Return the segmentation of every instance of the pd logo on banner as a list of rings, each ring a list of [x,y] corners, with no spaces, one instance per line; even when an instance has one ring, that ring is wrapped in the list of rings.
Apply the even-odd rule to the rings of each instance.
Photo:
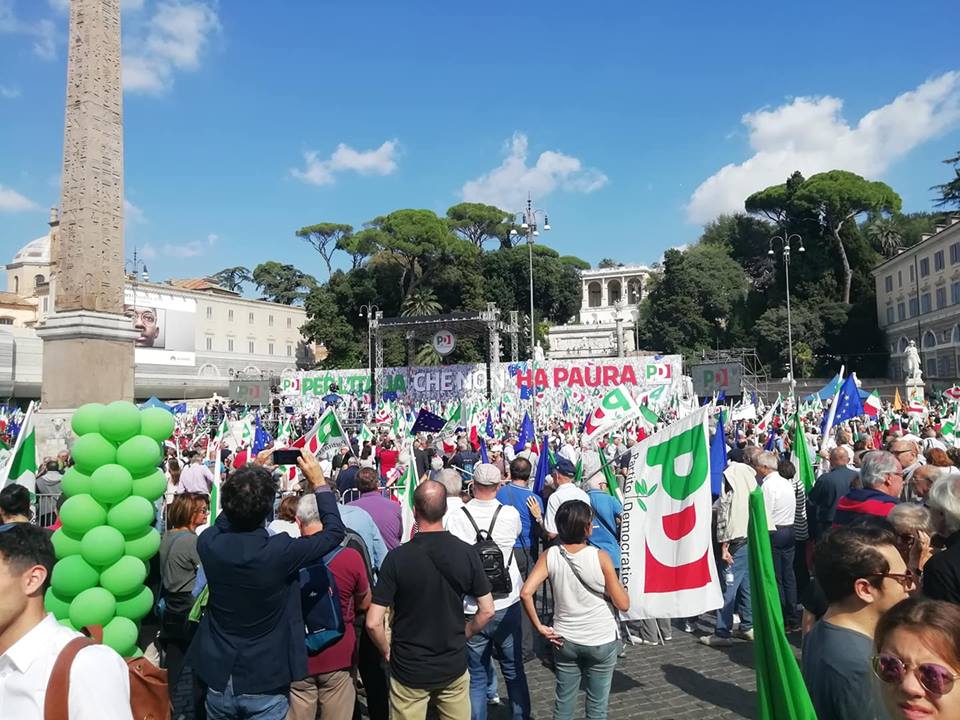
[[[627,389],[618,386],[606,394],[598,406],[587,419],[584,429],[584,435],[589,439],[597,438],[619,426],[639,416],[641,410]]]
[[[712,550],[709,444],[708,420],[711,408],[707,406],[670,425],[638,444],[632,454],[628,482],[625,486],[621,535],[621,578],[630,598],[630,608],[625,615],[628,619],[688,617],[719,608],[722,604],[722,595]]]

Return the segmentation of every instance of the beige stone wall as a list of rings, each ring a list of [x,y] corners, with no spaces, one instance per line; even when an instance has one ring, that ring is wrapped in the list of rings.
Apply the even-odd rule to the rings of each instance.
[[[122,342],[98,339],[59,339],[45,338],[43,350],[43,383],[42,392],[44,407],[52,409],[73,408],[91,401],[106,403],[121,399],[131,399],[134,395],[133,380],[134,346],[132,341]]]

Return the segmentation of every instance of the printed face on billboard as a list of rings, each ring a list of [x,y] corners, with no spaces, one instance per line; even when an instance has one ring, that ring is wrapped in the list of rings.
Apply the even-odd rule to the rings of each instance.
[[[163,326],[164,310],[153,307],[124,305],[124,314],[133,321],[134,326],[140,333],[135,342],[136,347],[153,348],[164,348],[164,338],[162,334]]]

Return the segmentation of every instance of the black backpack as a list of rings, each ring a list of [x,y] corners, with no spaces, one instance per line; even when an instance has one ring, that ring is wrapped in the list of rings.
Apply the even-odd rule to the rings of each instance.
[[[506,597],[512,590],[512,583],[509,571],[509,564],[512,560],[513,553],[511,549],[510,558],[505,565],[503,554],[499,546],[492,538],[492,531],[494,527],[499,513],[503,506],[502,504],[497,507],[490,524],[489,528],[485,531],[480,530],[466,506],[461,508],[468,518],[476,533],[476,540],[473,546],[479,555],[484,572],[491,584],[493,597]]]

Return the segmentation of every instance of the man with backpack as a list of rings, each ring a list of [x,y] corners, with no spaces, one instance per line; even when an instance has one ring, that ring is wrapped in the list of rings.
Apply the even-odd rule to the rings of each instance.
[[[319,715],[332,718],[351,718],[353,714],[356,697],[356,690],[352,674],[357,637],[354,625],[355,616],[368,608],[371,600],[367,563],[357,550],[347,546],[346,538],[343,543],[326,554],[321,563],[334,579],[335,600],[340,608],[339,622],[343,630],[342,635],[317,654],[308,655],[307,664],[308,675],[305,679],[293,681],[290,686],[288,720],[313,720]],[[309,537],[323,530],[315,495],[307,494],[299,499],[296,518],[302,537]]]
[[[28,523],[16,523],[0,526],[0,669],[0,717],[21,720],[43,720],[46,704],[56,702],[51,695],[58,691],[52,674],[58,658],[71,642],[83,636],[61,624],[44,609],[44,593],[49,585],[55,558],[49,532]],[[115,651],[104,645],[96,644],[78,651],[68,669],[69,696],[60,698],[65,713],[73,720],[132,720],[129,673],[125,662]],[[67,694],[62,681],[59,688],[63,697]]]
[[[495,616],[482,630],[468,641],[468,662],[471,680],[470,691],[472,720],[485,720],[487,716],[487,667],[494,649],[507,687],[512,719],[528,718],[530,714],[530,698],[523,663],[520,592],[523,583],[514,553],[514,546],[522,531],[520,515],[514,506],[502,504],[497,498],[501,477],[499,469],[491,464],[479,463],[474,470],[473,498],[447,520],[447,529],[452,535],[474,546],[493,591]],[[469,596],[464,603],[464,611],[468,616],[476,612],[476,603]]]

